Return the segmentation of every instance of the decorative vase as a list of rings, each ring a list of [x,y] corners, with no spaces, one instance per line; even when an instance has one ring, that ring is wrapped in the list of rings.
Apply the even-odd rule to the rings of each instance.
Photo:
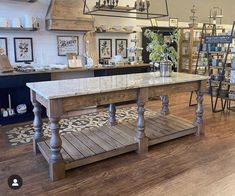
[[[160,76],[163,77],[170,77],[172,73],[172,62],[170,60],[166,59],[165,59],[161,61],[160,64]]]

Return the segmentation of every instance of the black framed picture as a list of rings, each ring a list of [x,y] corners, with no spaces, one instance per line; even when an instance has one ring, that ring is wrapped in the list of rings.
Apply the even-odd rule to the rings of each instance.
[[[177,29],[178,25],[178,18],[169,18],[169,27],[176,27]]]
[[[112,56],[112,39],[99,39],[99,58],[102,59],[110,59]]]
[[[116,48],[115,46],[116,50],[116,55],[120,55],[124,58],[127,58],[128,54],[127,56],[128,40],[129,39],[116,39]]]
[[[14,38],[14,46],[15,58],[15,62],[33,62],[34,57],[33,56],[33,42],[32,38],[28,38],[22,37],[24,38],[20,37],[22,38]]]
[[[79,53],[79,37],[77,36],[57,36],[57,44],[58,52],[58,56],[65,56],[69,53],[72,53],[78,55]]]
[[[8,55],[7,40],[7,38],[5,37],[0,37],[0,46],[1,52],[0,53],[6,55]]]

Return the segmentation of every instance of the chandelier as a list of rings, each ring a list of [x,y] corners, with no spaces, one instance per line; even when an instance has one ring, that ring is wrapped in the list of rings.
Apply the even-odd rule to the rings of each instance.
[[[130,4],[124,4],[128,1],[124,0],[84,0],[84,6],[83,13],[88,15],[101,16],[115,17],[126,18],[147,19],[151,19],[155,18],[166,17],[169,15],[168,12],[168,5],[167,0],[158,0],[158,5],[154,4],[156,0],[152,1],[154,5],[153,6],[150,0],[129,0]],[[158,11],[160,8],[164,10],[163,12]]]

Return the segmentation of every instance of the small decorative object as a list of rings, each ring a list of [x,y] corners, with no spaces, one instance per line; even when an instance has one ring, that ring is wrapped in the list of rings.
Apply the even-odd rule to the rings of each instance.
[[[235,84],[235,70],[233,69],[232,68],[230,75],[230,83]]]
[[[151,26],[157,27],[158,26],[158,22],[156,18],[152,18],[151,20],[150,18]]]
[[[230,91],[229,94],[229,98],[233,100],[235,100],[235,91]]]
[[[8,111],[6,110],[5,109],[2,113],[3,117],[8,117]]]
[[[11,65],[9,61],[8,56],[5,55],[0,55],[0,73],[11,72],[14,70]],[[0,54],[1,54],[1,50],[3,49],[0,49]]]
[[[74,53],[78,55],[79,53],[79,40],[78,36],[57,36],[57,44],[58,52],[58,56],[66,56],[68,52],[69,53]]]
[[[79,56],[74,53],[67,53],[68,67],[71,68],[79,68],[83,67],[82,61],[80,56]]]
[[[112,56],[112,39],[99,39],[99,58],[102,59],[110,59]]]
[[[6,55],[7,56],[8,55],[7,42],[7,38],[3,37],[0,37],[0,48],[1,50],[0,55]]]
[[[176,27],[177,29],[178,25],[178,18],[169,18],[169,27]]]
[[[137,35],[135,33],[135,38],[133,39],[131,39],[131,43],[134,43],[134,46],[133,46],[129,48],[128,47],[128,52],[131,53],[132,53],[135,55],[131,57],[133,58],[128,61],[132,64],[132,65],[140,63],[142,63],[139,58],[141,55],[141,61],[142,59],[142,52],[143,48],[141,47],[136,46],[140,44],[136,44],[139,42],[139,39],[137,39]]]
[[[208,18],[209,18],[209,23],[215,24],[217,23],[217,19],[219,19],[219,23],[222,24],[222,18],[224,17],[222,8],[218,7],[212,7],[214,8],[210,9],[210,14]]]
[[[21,28],[21,22],[20,18],[13,18],[12,21],[11,26],[14,28]]]
[[[155,62],[160,62],[160,75],[163,76],[171,76],[172,67],[172,63],[176,65],[177,63],[177,53],[175,49],[171,44],[172,43],[177,43],[178,41],[178,35],[176,30],[170,35],[170,42],[166,42],[165,43],[163,34],[159,34],[147,29],[144,34],[151,42],[149,43],[147,47],[147,51],[150,52],[149,58],[155,65]],[[169,39],[169,38],[167,39],[168,41]]]
[[[116,55],[120,55],[124,58],[127,58],[127,54],[128,40],[126,39],[116,39]]]
[[[8,114],[9,116],[13,116],[15,113],[13,108],[12,110],[11,96],[12,95],[8,94],[8,103],[9,107],[7,108]]]
[[[165,59],[160,62],[160,76],[163,77],[170,77],[172,72],[172,62],[169,60],[165,58]]]
[[[27,108],[26,104],[21,104],[17,106],[16,109],[18,114],[23,114],[27,112]]]
[[[197,9],[196,11],[196,7],[197,6],[193,5],[193,8],[190,10],[192,14],[190,17],[190,20],[193,22],[189,23],[189,27],[196,27],[199,25],[195,22],[197,18],[196,13]]]
[[[24,18],[24,28],[34,28],[37,22],[37,18],[33,16],[29,15],[25,15]]]
[[[9,27],[9,22],[8,18],[2,17],[4,18],[0,18],[0,27],[6,28]]]
[[[32,38],[14,38],[14,44],[15,58],[15,62],[33,62],[33,43]]]
[[[90,68],[94,66],[94,62],[92,58],[91,57],[87,57],[87,67]]]

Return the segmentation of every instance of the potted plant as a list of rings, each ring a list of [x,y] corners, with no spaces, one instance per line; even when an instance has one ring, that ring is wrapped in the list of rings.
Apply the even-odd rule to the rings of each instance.
[[[172,34],[170,34],[168,41],[164,40],[164,38],[163,34],[157,33],[154,32],[148,29],[147,29],[144,34],[150,41],[150,42],[147,46],[146,51],[150,52],[149,59],[154,63],[160,63],[160,75],[163,76],[170,76],[171,74],[172,68],[172,64],[176,65],[177,63],[177,52],[173,46],[170,44],[174,42],[178,44],[178,35],[177,30],[174,30]]]

